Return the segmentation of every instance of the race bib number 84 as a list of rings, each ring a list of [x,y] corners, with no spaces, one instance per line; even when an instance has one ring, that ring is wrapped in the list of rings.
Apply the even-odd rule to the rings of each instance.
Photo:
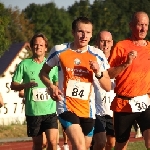
[[[50,97],[48,93],[47,92],[46,88],[35,88],[31,91],[33,92],[33,100],[36,101],[46,101],[50,99]]]
[[[88,99],[90,92],[91,83],[87,83],[74,80],[69,80],[67,84],[66,95],[66,96],[74,98],[77,98],[83,100],[88,100]]]

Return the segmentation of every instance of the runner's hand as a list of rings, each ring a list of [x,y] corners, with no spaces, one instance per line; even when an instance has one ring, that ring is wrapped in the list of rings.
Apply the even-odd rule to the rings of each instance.
[[[53,85],[52,87],[48,88],[48,92],[53,100],[57,101],[61,101],[62,99],[63,93],[59,90],[57,86]]]
[[[133,60],[137,57],[137,51],[133,50],[129,52],[127,56],[127,61],[126,62],[127,64],[131,64]]]
[[[96,62],[98,61],[91,61],[90,59],[89,63],[90,67],[96,75],[98,73],[100,72],[100,67],[98,63]]]

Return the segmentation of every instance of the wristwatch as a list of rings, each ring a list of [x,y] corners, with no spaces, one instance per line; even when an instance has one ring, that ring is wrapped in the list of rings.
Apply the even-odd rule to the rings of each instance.
[[[102,74],[95,74],[95,76],[97,79],[101,79],[103,76],[103,72],[100,73]]]

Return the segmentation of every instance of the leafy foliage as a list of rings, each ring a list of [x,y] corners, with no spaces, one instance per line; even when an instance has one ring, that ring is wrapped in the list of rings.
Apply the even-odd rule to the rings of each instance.
[[[10,40],[9,42],[7,35],[6,37],[6,33],[7,27],[9,23],[9,19],[7,10],[5,9],[3,4],[0,3],[0,56],[2,56],[2,55],[7,48],[8,50],[8,48],[10,44]]]
[[[0,55],[2,55],[4,51],[8,49],[8,47],[11,43],[20,42],[26,42],[30,40],[33,35],[38,32],[44,33],[47,37],[49,41],[49,48],[52,48],[54,45],[59,44],[66,42],[72,41],[73,39],[71,32],[71,25],[73,20],[79,16],[86,16],[92,19],[94,25],[93,36],[90,44],[93,44],[96,35],[99,31],[103,30],[107,30],[111,32],[113,36],[115,42],[116,42],[130,36],[129,22],[133,13],[137,11],[146,11],[150,16],[150,0],[135,0],[137,1],[125,0],[122,1],[118,0],[95,0],[91,5],[89,0],[81,0],[79,1],[75,1],[73,5],[70,6],[66,9],[62,8],[58,8],[54,2],[50,2],[42,5],[33,3],[29,4],[24,10],[20,11],[17,7],[13,8],[5,8],[1,2],[0,5],[0,39],[1,37],[0,44]],[[147,39],[150,39],[150,34],[148,31]]]

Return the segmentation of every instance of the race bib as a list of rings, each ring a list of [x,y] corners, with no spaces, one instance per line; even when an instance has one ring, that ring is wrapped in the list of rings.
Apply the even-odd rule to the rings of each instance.
[[[141,112],[146,110],[150,104],[150,99],[148,95],[146,94],[147,95],[139,96],[135,97],[130,100],[129,99],[129,103],[132,109],[132,112]]]
[[[106,93],[101,93],[102,102],[105,104],[108,103],[106,104],[110,104],[111,103],[110,94],[105,92]]]
[[[46,101],[50,99],[50,95],[48,93],[46,88],[35,88],[32,90],[33,96],[33,100],[36,101]]]
[[[101,97],[103,104],[110,104],[113,100],[116,94],[115,94],[113,90],[109,91],[111,92],[101,92]]]
[[[74,98],[77,98],[83,100],[88,100],[88,99],[90,92],[91,83],[87,83],[74,80],[69,80],[67,84],[66,95],[66,96]]]

